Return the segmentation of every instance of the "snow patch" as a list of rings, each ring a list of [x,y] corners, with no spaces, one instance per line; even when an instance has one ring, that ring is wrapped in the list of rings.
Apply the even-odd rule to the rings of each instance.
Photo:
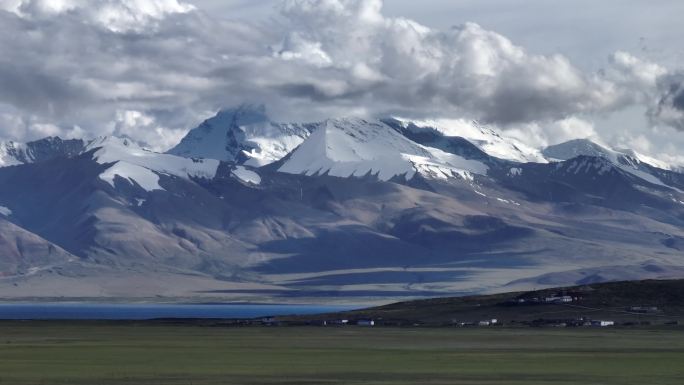
[[[595,171],[599,175],[604,175],[612,169],[613,165],[606,161],[595,161],[590,158],[585,158],[581,160],[576,160],[569,164],[566,171],[574,174],[587,173],[591,173]],[[558,164],[557,168],[562,168],[562,164]]]
[[[141,166],[124,162],[118,162],[100,175],[101,179],[109,183],[113,187],[115,187],[115,177],[118,176],[128,180],[132,183],[138,184],[142,188],[147,191],[160,190],[164,190],[159,184],[159,176],[151,170]]]
[[[638,169],[637,167],[633,166],[623,165],[621,164],[617,166],[622,170],[633,175],[650,183],[661,186],[665,187],[672,188],[663,182],[655,176],[644,171]]]
[[[243,166],[237,166],[232,172],[233,175],[242,181],[246,183],[250,183],[258,186],[261,182],[261,177],[255,172],[247,169]]]
[[[521,206],[521,204],[515,201],[511,200],[504,199],[502,198],[496,198],[496,200],[503,203],[515,205],[517,206]]]
[[[9,209],[9,208],[2,206],[0,206],[0,215],[6,216],[7,217],[12,215],[12,210]]]
[[[0,167],[6,167],[10,166],[19,165],[23,163],[15,157],[17,154],[25,151],[25,145],[21,143],[12,142],[11,140],[7,142],[0,142]]]
[[[521,168],[511,168],[509,171],[508,176],[513,177],[522,175],[523,171]]]

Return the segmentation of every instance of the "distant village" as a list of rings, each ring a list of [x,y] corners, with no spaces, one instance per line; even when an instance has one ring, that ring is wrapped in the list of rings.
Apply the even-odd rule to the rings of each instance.
[[[278,317],[264,317],[256,319],[235,321],[243,325],[278,326],[320,326],[341,327],[345,326],[374,327],[390,326],[401,327],[435,326],[469,328],[488,328],[505,326],[512,327],[583,327],[601,328],[620,326],[624,327],[653,325],[652,321],[644,320],[642,316],[653,316],[662,315],[662,310],[655,306],[635,305],[614,311],[622,315],[621,320],[580,316],[573,318],[542,318],[521,321],[515,320],[504,321],[500,318],[495,316],[472,319],[462,319],[454,318],[441,324],[416,322],[411,320],[362,317],[363,316],[352,317],[353,312],[347,317],[324,316]],[[557,293],[553,295],[537,297],[521,296],[498,304],[496,308],[532,306],[562,305],[587,310],[588,314],[595,310],[600,310],[580,306],[576,304],[582,300],[582,293]],[[661,320],[658,324],[665,325],[679,325],[678,321]],[[631,315],[633,320],[625,321]]]

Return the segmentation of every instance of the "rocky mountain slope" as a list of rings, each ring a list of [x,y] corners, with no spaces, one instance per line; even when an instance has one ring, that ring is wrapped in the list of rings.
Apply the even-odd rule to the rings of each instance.
[[[305,124],[272,124],[262,108],[245,106],[223,111],[194,130],[168,154],[153,153],[126,139],[103,138],[87,141],[65,141],[55,138],[18,146],[3,153],[5,167],[0,167],[0,288],[3,297],[154,297],[270,300],[335,299],[349,301],[490,292],[625,279],[684,277],[684,173],[629,151],[614,151],[583,140],[539,150],[529,149],[493,130],[473,123],[432,121],[337,119]]]

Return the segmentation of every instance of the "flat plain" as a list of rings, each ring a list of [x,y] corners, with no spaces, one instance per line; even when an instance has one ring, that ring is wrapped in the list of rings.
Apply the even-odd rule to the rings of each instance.
[[[311,384],[493,384],[634,385],[681,384],[684,379],[684,328],[624,329],[434,328],[290,327],[219,327],[138,323],[87,322],[0,322],[0,384],[17,385],[62,384],[106,385]]]

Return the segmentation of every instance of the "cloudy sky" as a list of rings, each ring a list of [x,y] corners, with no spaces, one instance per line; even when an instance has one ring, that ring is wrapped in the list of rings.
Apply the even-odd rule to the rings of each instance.
[[[679,19],[684,12],[684,2],[677,0],[605,0],[600,2],[585,0],[421,0],[273,0],[0,0],[0,140],[30,140],[45,136],[86,137],[124,134],[161,151],[173,145],[192,127],[221,108],[246,102],[266,104],[274,120],[312,120],[343,115],[469,118],[493,125],[532,145],[543,146],[578,137],[587,137],[617,148],[629,147],[671,162],[684,163],[684,49]]]

